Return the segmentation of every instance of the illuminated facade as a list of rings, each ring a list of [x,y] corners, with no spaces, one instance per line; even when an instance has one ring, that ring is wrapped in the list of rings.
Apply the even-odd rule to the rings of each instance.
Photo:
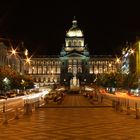
[[[8,67],[18,72],[19,73],[24,74],[28,72],[28,66],[26,62],[27,56],[28,54],[24,54],[26,52],[20,51],[19,52],[20,47],[19,46],[14,49],[12,45],[8,39],[4,38],[0,38],[0,55],[1,53],[0,58],[0,67]],[[27,55],[23,57],[23,54],[25,55]],[[27,49],[24,50],[28,51]]]
[[[65,45],[62,48],[60,55],[48,56],[34,56],[31,60],[31,62],[28,68],[28,74],[32,75],[33,76],[36,83],[40,83],[42,85],[52,84],[54,83],[67,85],[71,87],[78,87],[83,84],[88,84],[93,82],[93,75],[96,74],[106,73],[115,72],[117,71],[116,58],[108,55],[106,56],[98,55],[90,55],[87,45],[85,43],[83,31],[79,29],[78,25],[77,24],[77,20],[74,19],[72,22],[72,26],[66,33],[65,41]]]
[[[135,62],[134,60],[135,64],[135,69],[138,76],[140,76],[140,40],[137,40],[134,45],[133,48],[134,46],[135,52]]]
[[[1,53],[0,58],[0,66],[2,66],[2,67],[8,64],[7,51],[7,46],[2,42],[0,42],[0,55]]]
[[[124,47],[122,51],[121,64],[121,72],[124,74],[129,74],[136,73],[139,77],[140,75],[140,41],[139,40],[135,41],[132,45],[132,43],[130,44],[126,43],[126,45]]]
[[[12,53],[7,50],[9,50],[9,46],[8,48],[2,40],[0,43],[0,55],[1,53],[0,58],[0,66],[2,67],[6,67],[7,66],[17,71],[18,72],[20,72],[20,57],[18,57],[18,58],[11,54]]]
[[[133,52],[132,54],[132,43],[130,46],[130,43],[129,45],[127,41],[126,44],[125,44],[123,49],[122,50],[121,65],[121,73],[124,74],[128,74],[136,72],[135,71],[135,67],[133,59],[135,57],[134,54]]]

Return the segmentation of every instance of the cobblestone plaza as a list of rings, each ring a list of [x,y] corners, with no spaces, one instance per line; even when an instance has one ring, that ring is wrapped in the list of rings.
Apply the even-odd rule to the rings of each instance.
[[[133,117],[133,116],[115,112],[115,110],[105,102],[101,105],[95,106],[89,103],[88,99],[80,95],[66,95],[61,105],[50,105],[40,108],[34,112],[30,115],[26,115],[21,118],[17,120],[12,120],[6,125],[1,124],[0,133],[0,139],[9,140],[48,140],[46,139],[53,140],[139,140],[140,138],[139,134],[140,128],[139,124],[140,120]]]

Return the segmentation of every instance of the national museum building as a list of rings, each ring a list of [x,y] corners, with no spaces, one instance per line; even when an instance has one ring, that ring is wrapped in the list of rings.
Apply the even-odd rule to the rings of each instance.
[[[65,44],[62,48],[60,55],[56,55],[44,56],[45,55],[39,56],[35,56],[31,58],[31,60],[27,73],[33,77],[36,83],[39,83],[39,85],[58,84],[62,84],[67,85],[71,87],[78,87],[83,84],[89,84],[94,82],[94,78],[93,78],[96,74],[107,73],[116,72],[118,69],[118,65],[116,62],[116,58],[111,56],[112,55],[90,55],[90,53],[88,50],[87,45],[85,45],[85,42],[84,35],[81,29],[80,30],[77,24],[77,20],[74,19],[72,22],[72,26],[66,33],[65,40]]]

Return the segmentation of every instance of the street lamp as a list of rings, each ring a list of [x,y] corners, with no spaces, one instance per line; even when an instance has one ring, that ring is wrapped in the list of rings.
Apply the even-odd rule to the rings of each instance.
[[[14,49],[12,46],[11,49],[10,53],[11,59],[13,58],[13,61],[12,59],[11,61],[12,67],[17,71],[21,73],[22,73],[22,65],[23,67],[22,62],[22,57],[18,54],[22,54],[22,52],[18,52],[17,49],[19,48]],[[25,53],[24,54],[25,56]],[[26,52],[26,54],[27,54],[27,53]],[[15,57],[13,57],[13,56],[14,56]],[[14,66],[13,67],[13,65],[14,65]]]
[[[27,57],[26,57],[25,62],[25,66],[24,70],[25,68],[25,73],[28,73],[30,64],[31,62],[31,58]]]
[[[6,95],[6,91],[9,87],[9,83],[10,81],[6,76],[3,80],[4,86],[5,95]]]
[[[14,60],[14,61],[11,59],[11,63],[13,66],[13,62],[14,64],[14,69],[19,72],[21,73],[25,72],[23,71],[24,69],[23,65],[26,63],[30,64],[30,58],[28,57],[28,53],[29,54],[27,49],[24,48],[23,42],[20,42],[23,44],[18,44],[23,46],[17,47],[14,49],[12,45],[11,43],[11,45],[10,56],[14,56],[14,58],[12,57]]]
[[[17,48],[15,49],[12,47],[10,51],[10,56],[9,54],[10,58],[10,63],[12,68],[16,70],[17,70],[17,66],[18,62],[16,61],[18,61],[17,56]],[[8,63],[8,65],[9,65],[9,64]]]
[[[21,82],[22,85],[25,92],[25,80],[22,79]]]
[[[31,59],[27,57],[25,60],[26,63],[30,64],[31,60]]]
[[[16,55],[16,49],[15,51],[12,47],[12,54],[15,55]]]
[[[117,57],[116,60],[116,70],[119,71],[120,71],[120,68],[121,64],[120,66],[121,62],[120,58]]]

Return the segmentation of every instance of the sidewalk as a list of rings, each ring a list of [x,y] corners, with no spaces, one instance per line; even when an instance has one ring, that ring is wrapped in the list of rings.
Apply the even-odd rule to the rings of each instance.
[[[0,139],[9,140],[140,140],[140,124],[139,126],[140,120],[138,119],[134,119],[127,115],[120,114],[114,111],[114,109],[110,107],[106,108],[107,107],[95,108],[84,108],[76,107],[66,108],[54,108],[56,107],[48,108],[40,108],[35,112],[31,115],[27,115],[20,119],[9,122],[8,125],[1,125],[0,132]],[[65,102],[70,106],[71,102],[74,105],[78,104],[84,106],[89,105],[87,99],[76,96],[71,96],[71,97],[64,98],[68,101],[64,100],[63,105]]]

